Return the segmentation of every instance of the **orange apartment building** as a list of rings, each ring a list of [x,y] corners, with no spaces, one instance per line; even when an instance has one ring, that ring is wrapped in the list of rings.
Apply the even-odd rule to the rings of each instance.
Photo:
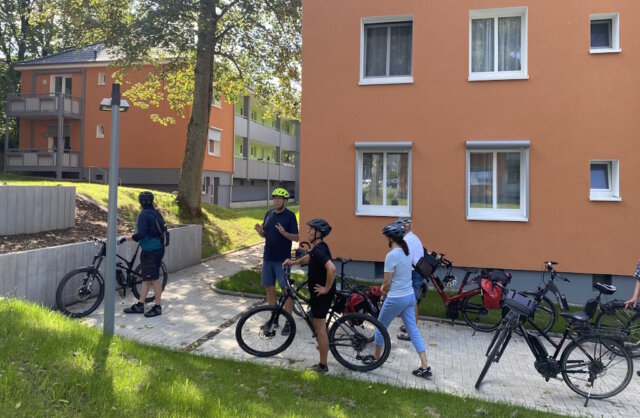
[[[11,150],[5,140],[5,171],[86,179],[106,182],[109,158],[110,113],[98,111],[100,100],[111,95],[112,75],[118,69],[110,65],[114,58],[101,42],[84,47],[21,63],[15,67],[21,74],[21,93],[7,96],[7,124],[10,117],[20,118],[19,147]],[[251,96],[246,96],[235,106],[223,100],[212,105],[209,127],[209,140],[203,166],[202,183],[203,199],[226,207],[244,202],[263,200],[267,197],[267,189],[284,186],[293,192],[297,186],[296,156],[299,142],[298,123],[294,121],[258,119],[260,109]],[[145,185],[171,190],[177,185],[183,160],[189,114],[184,117],[173,114],[166,101],[162,101],[159,108],[142,109],[134,106],[120,116],[120,133],[119,177],[122,184]],[[128,85],[142,80],[152,69],[152,65],[144,65],[138,70],[131,70],[126,75],[122,89],[125,100]],[[150,120],[151,113],[175,117],[175,124],[163,126]],[[262,160],[255,151],[272,151],[273,158]]]
[[[416,233],[428,249],[446,253],[457,265],[469,268],[493,267],[512,270],[515,288],[536,289],[544,260],[556,260],[573,283],[565,288],[569,301],[584,302],[594,281],[612,281],[618,288],[617,298],[629,297],[634,281],[630,278],[640,257],[640,187],[640,117],[640,24],[640,3],[632,0],[573,0],[561,1],[464,0],[449,2],[410,0],[401,2],[374,0],[303,2],[303,59],[301,207],[302,222],[315,217],[326,218],[334,228],[329,240],[333,255],[358,259],[359,275],[382,277],[383,258],[388,250],[380,229],[398,216],[412,216]]]

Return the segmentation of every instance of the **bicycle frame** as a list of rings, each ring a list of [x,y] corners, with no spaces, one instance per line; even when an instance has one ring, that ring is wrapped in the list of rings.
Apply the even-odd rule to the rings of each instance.
[[[123,282],[122,278],[116,273],[116,280],[120,286],[125,287],[129,284],[129,278],[131,274],[135,274],[133,267],[141,246],[138,244],[130,261],[118,254],[116,254],[116,269],[123,269],[126,273],[127,280]],[[101,247],[99,251],[93,256],[91,264],[93,271],[98,271],[106,255],[106,242],[96,239],[96,243],[99,243]]]
[[[444,291],[444,287],[440,281],[440,279],[433,274],[431,275],[430,279],[436,291],[440,296],[444,303],[447,305],[452,302],[460,300],[477,295],[481,293],[481,289],[478,282],[478,287],[474,289],[463,291],[465,287],[468,283],[469,277],[475,272],[467,270],[462,282],[459,288],[457,293],[453,295],[449,295]]]

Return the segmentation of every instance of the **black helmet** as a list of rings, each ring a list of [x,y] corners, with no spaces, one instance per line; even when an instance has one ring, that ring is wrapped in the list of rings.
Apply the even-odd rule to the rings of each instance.
[[[397,223],[390,223],[385,226],[382,230],[382,234],[386,236],[395,240],[400,239],[402,239],[404,235],[404,231],[403,226]]]
[[[322,237],[326,237],[331,232],[332,228],[325,220],[318,218],[314,218],[316,219],[308,220],[307,225],[315,229],[315,230],[320,232]]]
[[[154,195],[150,192],[148,191],[144,191],[139,194],[138,198],[139,202],[142,206],[148,206],[153,204],[154,200]]]

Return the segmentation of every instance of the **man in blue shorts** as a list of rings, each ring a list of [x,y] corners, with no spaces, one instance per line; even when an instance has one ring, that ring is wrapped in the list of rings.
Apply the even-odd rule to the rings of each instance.
[[[271,306],[276,304],[275,284],[276,280],[282,289],[289,287],[283,271],[282,263],[291,256],[292,241],[299,241],[297,220],[295,214],[284,207],[289,195],[287,189],[277,188],[272,192],[273,204],[274,208],[269,210],[265,215],[262,225],[256,224],[255,229],[261,237],[265,238],[262,272],[262,285],[266,287],[267,301]],[[287,322],[282,329],[282,335],[288,335],[290,331],[290,326]],[[292,302],[289,298],[286,303],[285,308],[288,312],[292,313]]]

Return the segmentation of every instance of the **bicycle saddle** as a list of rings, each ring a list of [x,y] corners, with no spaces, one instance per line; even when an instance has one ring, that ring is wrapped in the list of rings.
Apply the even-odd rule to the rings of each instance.
[[[617,290],[615,286],[602,283],[597,282],[599,283],[593,284],[593,288],[598,291],[605,295],[610,295],[616,292],[616,290]]]
[[[565,318],[573,322],[573,321],[582,322],[589,322],[590,318],[589,317],[584,311],[580,311],[578,312],[560,312],[561,315]]]

